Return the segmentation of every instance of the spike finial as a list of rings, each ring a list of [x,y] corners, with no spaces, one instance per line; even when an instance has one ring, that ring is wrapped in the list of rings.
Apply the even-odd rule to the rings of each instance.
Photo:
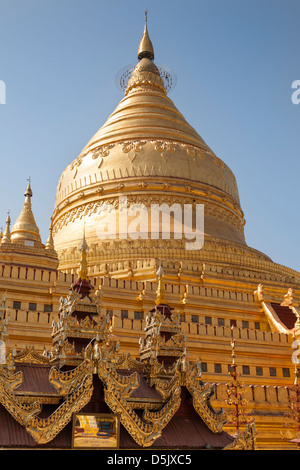
[[[6,224],[6,228],[1,241],[1,244],[10,243],[11,241],[10,225],[11,223],[10,212],[9,210],[7,214]]]
[[[52,222],[51,221],[49,228],[49,235],[46,244],[46,250],[52,251],[56,251],[54,249],[54,244],[52,232],[53,232]]]
[[[24,196],[27,197],[31,198],[33,194],[31,188],[31,177],[28,177],[27,179],[28,183],[27,187],[25,191]]]
[[[149,37],[147,26],[147,10],[145,10],[145,23],[143,36],[139,45],[138,54],[138,59],[140,60],[143,58],[147,58],[151,60],[155,59],[154,58],[154,51],[152,43]]]
[[[156,302],[154,302],[158,305],[159,304],[166,304],[165,293],[163,278],[165,274],[161,264],[160,265],[156,273],[158,280],[158,288],[156,292],[157,296]]]
[[[89,249],[85,236],[85,226],[84,224],[83,236],[82,240],[78,248],[78,249],[81,253],[81,257],[79,270],[78,272],[80,279],[84,280],[88,280],[88,275],[87,270],[88,272],[87,265],[87,253]]]

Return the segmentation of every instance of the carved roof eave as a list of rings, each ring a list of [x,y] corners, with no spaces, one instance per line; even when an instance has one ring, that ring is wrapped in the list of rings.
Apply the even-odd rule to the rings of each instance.
[[[98,368],[98,374],[100,379],[104,381],[106,385],[105,392],[105,401],[112,411],[120,415],[121,422],[134,439],[140,446],[147,447],[151,446],[161,434],[163,430],[179,408],[181,403],[181,389],[184,385],[191,394],[193,398],[193,405],[196,411],[211,431],[215,433],[220,433],[226,422],[226,418],[222,409],[218,413],[214,410],[210,402],[211,397],[214,392],[214,387],[199,381],[199,371],[197,367],[194,363],[189,363],[186,370],[180,371],[179,360],[177,366],[174,370],[174,374],[172,378],[164,381],[159,379],[158,376],[154,380],[155,388],[162,398],[162,407],[157,411],[152,411],[149,406],[148,409],[145,405],[145,400],[132,400],[131,395],[139,386],[139,374],[133,374],[130,376],[121,376],[114,371],[106,369],[105,365],[101,364]],[[143,419],[139,418],[134,411],[134,405],[138,405],[139,409],[144,409]],[[151,399],[152,406],[155,402]]]
[[[198,414],[213,432],[220,433],[226,421],[222,412],[216,413],[210,405],[210,398],[213,392],[212,387],[199,382],[198,371],[194,364],[189,364],[185,371],[181,371],[177,368],[172,378],[164,382],[157,378],[155,388],[162,398],[135,399],[131,394],[140,387],[141,363],[127,354],[120,360],[112,361],[106,360],[98,361],[91,352],[91,357],[87,357],[79,366],[69,372],[63,372],[53,366],[49,375],[49,382],[56,387],[58,393],[55,397],[64,396],[65,400],[48,418],[42,419],[38,416],[40,412],[40,403],[32,403],[33,394],[24,393],[19,396],[12,391],[13,374],[2,375],[0,382],[0,401],[17,421],[22,424],[38,444],[44,444],[52,440],[67,424],[72,418],[74,412],[78,412],[90,401],[93,391],[93,374],[97,373],[98,377],[104,384],[104,398],[111,411],[120,415],[121,422],[135,441],[142,447],[150,447],[161,435],[163,430],[179,408],[181,403],[181,386],[186,386],[193,398],[193,405]],[[132,366],[129,375],[118,373],[117,368],[122,369],[126,363]],[[135,411],[139,409],[145,410],[141,419]],[[105,344],[100,348],[103,357],[105,357]]]
[[[57,409],[45,420],[33,415],[26,424],[26,430],[35,440],[39,444],[44,444],[49,442],[72,420],[73,414],[80,411],[90,401],[93,391],[93,375],[88,373],[75,389]]]
[[[74,328],[70,327],[68,328],[62,328],[53,334],[53,342],[55,342],[62,338],[66,335],[70,338],[83,338],[94,339],[97,334],[103,338],[105,334],[102,329],[92,329]]]
[[[13,392],[16,387],[20,385],[23,381],[23,375],[21,371],[14,373],[10,370],[9,370],[4,366],[0,366],[0,394],[2,389],[8,392]]]
[[[57,389],[60,394],[64,396],[68,395],[73,392],[83,379],[88,375],[93,374],[93,363],[90,359],[85,359],[75,368],[69,371],[63,372],[56,367],[52,367],[50,371],[49,378],[50,383]]]
[[[144,371],[145,369],[145,364],[138,360],[133,357],[130,353],[126,353],[124,352],[119,357],[116,363],[116,370],[133,370],[138,371],[136,370]]]
[[[70,393],[65,400],[48,418],[44,419],[39,418],[42,403],[58,403],[58,399],[63,397],[61,394],[48,394],[24,392],[15,393],[14,388],[22,382],[22,374],[19,372],[15,374],[6,370],[6,371],[0,374],[0,402],[18,423],[25,427],[27,432],[33,437],[38,444],[44,444],[52,440],[68,423],[72,418],[74,412],[78,412],[89,402],[92,395],[93,387],[92,373],[86,373],[84,377],[70,390]]]
[[[59,405],[59,404],[63,398],[63,396],[59,394],[44,393],[30,392],[19,392],[15,391],[13,395],[16,398],[22,403],[26,404],[27,407],[30,404],[37,406],[42,405]]]
[[[21,372],[13,373],[11,371],[7,371],[4,367],[0,367],[0,402],[3,406],[13,417],[18,423],[24,426],[33,414],[39,413],[41,411],[40,404],[35,401],[33,404],[23,403],[23,400],[14,393],[14,388],[20,384],[23,380],[23,376]]]
[[[136,442],[142,447],[151,447],[157,438],[161,436],[163,430],[179,408],[181,399],[180,398],[181,391],[180,386],[176,389],[172,397],[164,404],[160,410],[156,411],[145,408],[141,419],[134,410],[134,405],[126,395],[129,394],[139,386],[138,375],[126,377],[120,376],[118,377],[114,374],[108,373],[101,366],[98,370],[98,374],[100,378],[105,380],[106,384],[104,391],[104,395],[105,401],[113,413],[119,414],[121,423]],[[119,383],[121,377],[123,382]]]
[[[160,346],[158,356],[163,357],[161,356],[168,357],[173,357],[180,358],[182,355],[182,348],[171,348],[167,346],[166,347]],[[141,350],[140,353],[143,358],[149,358],[153,356],[153,349],[150,347]]]
[[[16,354],[14,356],[14,362],[17,363],[41,364],[49,364],[49,359],[45,356],[36,351],[34,346],[25,346],[25,348],[20,351]]]

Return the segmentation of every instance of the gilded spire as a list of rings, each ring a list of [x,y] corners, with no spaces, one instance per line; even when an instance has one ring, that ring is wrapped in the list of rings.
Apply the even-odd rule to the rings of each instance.
[[[36,242],[41,247],[41,240],[38,227],[37,226],[32,212],[31,201],[32,195],[33,195],[30,182],[30,178],[28,178],[28,184],[24,194],[25,198],[23,208],[17,220],[12,228],[11,233],[11,239],[12,243],[17,242],[24,242],[26,246],[35,246]]]
[[[71,288],[81,295],[81,298],[88,297],[93,289],[92,285],[88,279],[87,254],[89,250],[88,244],[87,244],[85,236],[85,226],[84,228],[83,237],[78,249],[81,253],[81,257],[78,272],[78,278]]]
[[[30,180],[31,182],[31,177],[29,177],[28,180],[28,184],[26,189],[24,195],[26,198],[31,198],[33,194],[31,189]],[[30,202],[30,199],[27,200]]]
[[[140,60],[143,58],[147,58],[151,60],[154,60],[154,51],[152,43],[149,37],[148,31],[147,28],[147,10],[145,10],[145,24],[143,36],[140,42],[138,50],[138,59]]]
[[[86,241],[85,234],[85,227],[84,229],[83,238],[78,248],[78,249],[81,253],[80,268],[79,266],[78,274],[80,279],[82,280],[86,280],[88,279],[87,266],[87,253],[89,249],[89,248]]]
[[[54,243],[52,233],[52,224],[51,222],[49,229],[49,234],[46,244],[45,248],[50,251],[54,251]]]
[[[163,280],[164,274],[165,274],[161,264],[160,265],[156,273],[158,280],[158,288],[156,292],[157,296],[156,302],[156,305],[161,304],[165,304],[167,303],[165,297],[165,292]]]
[[[151,40],[150,40],[147,27],[147,11],[145,11],[145,26],[143,36],[140,42],[138,52],[138,57],[139,61],[135,67],[129,80],[125,91],[125,95],[128,95],[131,91],[135,92],[136,89],[149,89],[149,87],[163,93],[165,96],[167,93],[164,81],[161,76],[158,68],[153,61],[154,57],[154,51]]]

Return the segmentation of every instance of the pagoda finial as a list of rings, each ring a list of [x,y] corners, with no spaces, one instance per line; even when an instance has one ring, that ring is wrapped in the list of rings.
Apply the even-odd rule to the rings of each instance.
[[[31,183],[31,177],[29,177],[27,178],[28,184],[26,190],[24,194],[25,198],[27,195],[28,197],[32,197]]]
[[[140,42],[138,52],[138,59],[140,60],[143,58],[147,58],[151,60],[155,59],[154,58],[154,51],[152,43],[149,37],[147,26],[147,10],[145,10],[145,23],[143,36]]]

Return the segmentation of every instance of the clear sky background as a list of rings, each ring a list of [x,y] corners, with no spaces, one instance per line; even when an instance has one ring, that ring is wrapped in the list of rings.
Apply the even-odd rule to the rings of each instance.
[[[137,51],[144,27],[144,9],[148,8],[148,30],[155,49],[156,62],[170,67],[177,75],[177,85],[169,95],[179,110],[212,149],[233,171],[237,180],[242,208],[246,219],[245,235],[248,245],[269,255],[275,262],[300,271],[299,211],[300,137],[300,106],[292,103],[292,82],[300,79],[300,0],[32,0],[0,0],[0,79],[6,83],[6,105],[0,105],[0,225],[4,227],[8,209],[14,222],[22,209],[27,179],[30,175],[34,195],[32,199],[34,214],[45,244],[58,181],[64,168],[74,160],[91,137],[103,124],[124,95],[116,86],[115,77],[124,66],[137,63]]]

